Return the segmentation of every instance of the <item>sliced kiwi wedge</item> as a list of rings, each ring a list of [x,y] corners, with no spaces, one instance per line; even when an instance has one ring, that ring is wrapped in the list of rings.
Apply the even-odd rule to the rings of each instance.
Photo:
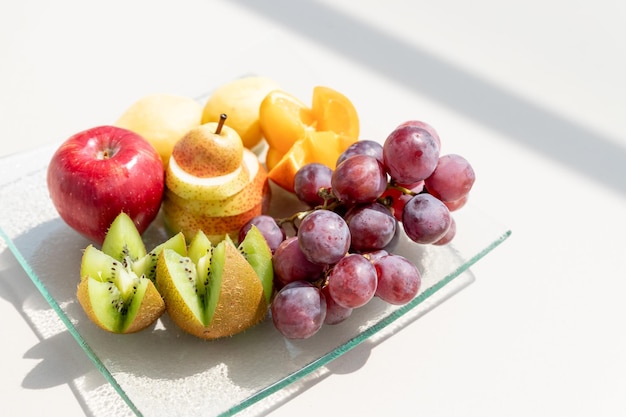
[[[267,303],[270,304],[273,293],[273,281],[274,275],[273,271],[272,252],[267,242],[258,228],[254,224],[244,238],[239,244],[238,249],[256,272],[262,284]]]
[[[113,221],[104,239],[101,250],[106,254],[121,262],[127,267],[131,268],[138,276],[144,275],[153,282],[156,282],[156,264],[159,253],[165,248],[170,248],[181,254],[185,254],[187,249],[184,234],[178,233],[156,247],[149,252],[147,252],[143,241],[133,221],[127,214],[122,212]]]

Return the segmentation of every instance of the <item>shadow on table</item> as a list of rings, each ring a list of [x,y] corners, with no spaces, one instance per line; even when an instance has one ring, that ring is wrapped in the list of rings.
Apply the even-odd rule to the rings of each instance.
[[[12,303],[41,341],[26,352],[25,357],[41,360],[24,379],[23,386],[30,389],[43,389],[67,383],[87,416],[97,416],[115,403],[118,410],[130,411],[112,389],[105,377],[97,372],[84,353],[95,352],[96,368],[112,367],[117,370],[117,377],[126,379],[121,385],[139,410],[154,410],[154,403],[163,403],[164,408],[170,400],[161,397],[178,394],[161,389],[156,398],[146,397],[144,390],[148,387],[162,387],[184,379],[194,386],[194,395],[215,392],[215,385],[225,390],[235,388],[233,395],[241,394],[241,390],[255,391],[280,381],[281,387],[251,400],[249,412],[258,409],[260,414],[275,409],[331,374],[354,372],[366,363],[372,348],[438,305],[474,280],[469,270],[432,294],[428,295],[408,312],[379,327],[371,324],[375,317],[384,317],[391,311],[386,303],[376,300],[354,312],[350,320],[335,326],[325,326],[318,337],[301,341],[290,341],[281,337],[269,319],[242,334],[205,343],[183,332],[164,315],[150,330],[128,335],[113,335],[98,328],[87,319],[74,297],[79,276],[72,272],[79,263],[86,241],[57,218],[33,228],[15,238],[14,243],[29,264],[34,279],[39,279],[52,299],[62,307],[63,313],[58,317],[32,285],[30,279],[11,257],[9,250],[0,252],[4,264],[14,266],[4,271],[0,286],[0,296]],[[78,344],[71,342],[72,335],[60,320],[64,316],[81,336]],[[358,342],[347,341],[344,349],[334,350],[348,335],[358,335]],[[308,371],[297,378],[291,378],[290,373],[303,368]],[[157,223],[150,226],[159,233],[160,227]],[[373,331],[367,335],[363,327],[369,329],[372,325]],[[222,400],[222,392],[214,400]],[[345,358],[340,355],[349,351]],[[243,396],[239,401],[248,401]]]
[[[348,374],[357,371],[366,364],[372,352],[376,347],[404,329],[408,325],[414,322],[474,282],[476,278],[470,270],[465,270],[443,289],[433,295],[425,302],[381,331],[374,334],[352,348],[344,354],[335,358],[322,367],[305,376],[301,379],[283,388],[265,400],[251,406],[244,415],[249,416],[269,415],[280,407],[307,390],[333,375]],[[385,377],[391,378],[396,377],[393,373]],[[384,383],[385,376],[381,376],[381,382]]]
[[[25,272],[17,263],[9,250],[2,250],[0,254],[1,263],[5,265],[11,265],[10,269],[3,270],[0,282],[0,297],[12,304],[40,341],[23,354],[25,359],[39,360],[25,377],[21,385],[27,389],[44,389],[67,384],[87,416],[92,415],[81,391],[76,384],[76,379],[87,375],[91,378],[95,378],[93,384],[106,384],[100,373],[94,373],[93,363],[89,361],[71,335],[65,328],[62,323],[52,320],[48,322],[50,332],[56,327],[62,331],[51,336],[47,336],[44,329],[33,320],[32,312],[42,312],[49,310],[50,306],[36,289]]]
[[[294,2],[286,0],[271,1],[235,0],[234,2],[300,35],[305,36],[342,55],[419,94],[424,95],[525,145],[550,157],[571,169],[581,172],[625,195],[626,192],[626,149],[616,144],[609,138],[502,89],[489,81],[478,77],[417,47],[402,39],[381,31],[321,2],[311,1]]]

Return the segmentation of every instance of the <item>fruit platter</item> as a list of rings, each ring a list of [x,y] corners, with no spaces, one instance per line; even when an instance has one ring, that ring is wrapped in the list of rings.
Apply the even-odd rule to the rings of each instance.
[[[77,383],[92,415],[119,404],[115,415],[192,415],[213,416],[252,413],[288,398],[308,378],[320,377],[331,361],[366,341],[383,340],[472,281],[469,268],[507,238],[510,231],[471,205],[469,197],[478,169],[461,155],[441,153],[442,138],[428,122],[416,119],[389,128],[386,136],[374,140],[360,137],[360,115],[354,103],[333,86],[311,85],[311,96],[303,99],[281,88],[278,80],[260,76],[243,76],[218,86],[200,99],[161,94],[140,97],[110,123],[85,129],[49,147],[0,159],[0,234],[50,306],[26,312],[44,338],[68,331],[107,382],[99,385],[80,379]]]

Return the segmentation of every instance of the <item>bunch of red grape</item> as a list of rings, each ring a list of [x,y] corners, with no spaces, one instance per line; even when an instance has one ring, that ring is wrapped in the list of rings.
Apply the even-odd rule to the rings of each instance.
[[[325,324],[337,324],[347,319],[355,308],[362,307],[375,297],[396,305],[405,304],[415,297],[420,288],[421,273],[411,260],[386,250],[401,226],[409,239],[419,244],[448,244],[456,234],[456,225],[451,213],[464,205],[475,180],[475,174],[469,162],[461,156],[454,154],[440,155],[441,142],[437,133],[430,125],[419,121],[408,121],[395,128],[382,144],[369,140],[358,140],[338,158],[335,170],[316,162],[303,166],[294,177],[294,191],[298,199],[309,206],[310,210],[297,213],[287,219],[275,219],[268,215],[257,216],[241,229],[240,240],[254,223],[263,234],[273,252],[273,264],[277,291],[271,305],[272,320],[276,328],[288,339],[302,339],[311,337]],[[291,235],[286,232],[285,224],[291,224],[295,233]]]

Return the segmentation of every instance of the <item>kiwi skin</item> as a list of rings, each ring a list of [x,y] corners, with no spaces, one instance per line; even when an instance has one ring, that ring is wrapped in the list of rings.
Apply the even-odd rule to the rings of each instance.
[[[273,274],[266,266],[271,264],[271,252],[261,250],[253,258],[263,277],[257,271],[240,250],[248,245],[237,246],[228,238],[213,246],[203,232],[199,231],[190,244],[188,252],[190,256],[183,256],[168,249],[162,251],[157,262],[157,285],[165,301],[167,311],[172,320],[184,331],[200,338],[210,340],[235,335],[257,324],[265,318],[269,309],[269,302],[271,298]],[[260,233],[251,235],[249,243],[251,247],[267,244]],[[261,260],[261,253],[270,254],[266,262]],[[261,238],[261,243],[251,243],[251,241]],[[263,281],[271,278],[269,287]],[[269,289],[269,296],[265,293]]]

